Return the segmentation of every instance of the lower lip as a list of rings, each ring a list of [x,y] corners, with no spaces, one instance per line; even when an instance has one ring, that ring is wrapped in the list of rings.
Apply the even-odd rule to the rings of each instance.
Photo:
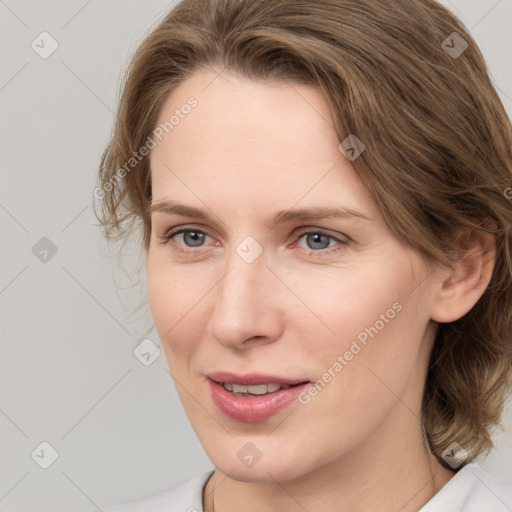
[[[297,397],[310,383],[308,382],[275,392],[264,395],[249,397],[238,396],[229,392],[220,384],[208,378],[212,399],[218,409],[225,415],[234,420],[249,423],[262,422],[277,414],[294,401]]]

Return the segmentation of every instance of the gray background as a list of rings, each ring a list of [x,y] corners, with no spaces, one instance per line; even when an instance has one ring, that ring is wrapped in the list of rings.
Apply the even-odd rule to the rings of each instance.
[[[146,290],[142,256],[134,249],[126,252],[126,273],[120,272],[118,259],[106,252],[91,206],[99,158],[111,130],[121,75],[135,47],[173,4],[167,0],[59,0],[0,0],[0,142],[2,167],[0,178],[0,221],[2,237],[0,288],[1,350],[0,365],[0,511],[86,511],[144,496],[174,485],[212,468],[181,408],[163,353],[146,367],[133,353],[144,337],[159,345],[147,305],[134,313]],[[457,13],[471,30],[485,56],[507,111],[512,114],[512,83],[511,50],[512,0],[452,0],[442,2]],[[512,408],[509,400],[504,430],[495,431],[497,450],[480,464],[493,474],[512,483]],[[50,33],[60,46],[48,59],[42,59],[30,45],[44,30]],[[42,469],[41,442],[47,441],[59,455],[48,469]],[[49,246],[48,238],[58,252],[39,253]],[[44,451],[47,462],[50,451]]]

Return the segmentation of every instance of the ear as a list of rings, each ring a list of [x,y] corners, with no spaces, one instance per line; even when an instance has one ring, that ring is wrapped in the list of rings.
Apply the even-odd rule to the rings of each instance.
[[[441,273],[442,277],[442,284],[433,302],[431,314],[431,319],[440,323],[446,323],[454,321],[465,315],[477,302],[483,294],[490,281],[495,264],[496,252],[495,235],[491,232],[485,231],[489,225],[488,221],[482,225],[487,227],[483,229],[475,228],[466,228],[461,231],[457,243],[459,248],[467,253],[450,268]]]

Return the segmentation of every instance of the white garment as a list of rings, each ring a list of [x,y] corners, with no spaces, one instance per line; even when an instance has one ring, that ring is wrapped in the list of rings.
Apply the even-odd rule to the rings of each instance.
[[[157,493],[145,498],[116,506],[102,508],[102,512],[204,512],[202,502],[203,488],[214,471],[212,471],[201,474],[177,486]]]
[[[473,462],[460,469],[442,489],[427,503],[417,512],[512,512],[512,487],[507,483],[492,476]],[[203,488],[214,471],[210,471],[202,474],[176,487],[158,493],[146,498],[128,503],[108,508],[103,508],[103,512],[203,512],[202,501]]]

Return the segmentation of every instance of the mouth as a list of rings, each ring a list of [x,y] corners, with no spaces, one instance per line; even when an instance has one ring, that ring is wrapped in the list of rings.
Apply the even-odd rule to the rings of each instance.
[[[220,385],[227,391],[236,396],[248,397],[255,396],[261,396],[278,392],[278,391],[289,388],[299,386],[308,382],[307,380],[303,382],[291,385],[287,384],[270,383],[255,385],[244,385],[227,382],[216,382]]]
[[[229,372],[214,372],[207,375],[209,379],[222,386],[229,392],[236,395],[260,396],[310,382],[304,379],[298,379],[282,377],[274,375],[254,373],[241,375],[237,375]]]
[[[299,395],[310,385],[312,381],[284,378],[275,376],[258,374],[248,374],[240,376],[225,372],[219,372],[207,376],[212,401],[221,413],[233,420],[248,423],[262,422],[277,414],[296,401]]]

